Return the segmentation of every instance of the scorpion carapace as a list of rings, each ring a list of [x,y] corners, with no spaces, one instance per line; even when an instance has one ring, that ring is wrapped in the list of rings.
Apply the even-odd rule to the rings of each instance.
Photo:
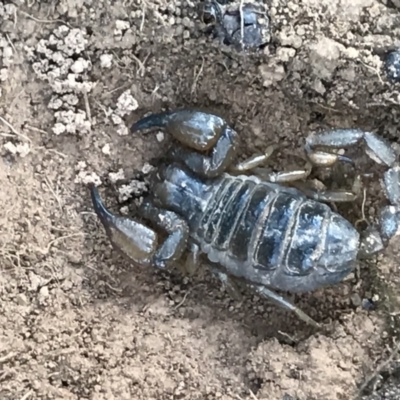
[[[192,266],[197,266],[199,254],[207,254],[209,267],[226,285],[238,277],[259,294],[294,312],[303,320],[315,326],[320,325],[273,290],[304,292],[339,283],[355,268],[359,257],[371,255],[383,249],[386,243],[399,232],[400,218],[400,170],[395,152],[386,141],[372,133],[351,129],[336,129],[309,136],[306,140],[305,150],[308,160],[306,167],[295,171],[272,172],[261,167],[275,149],[271,145],[263,155],[257,155],[244,162],[233,165],[238,147],[238,135],[221,117],[195,110],[179,110],[147,116],[133,125],[132,132],[147,128],[160,127],[168,131],[179,143],[172,147],[169,154],[171,163],[159,168],[152,178],[150,194],[141,204],[140,217],[154,225],[154,231],[140,222],[112,215],[103,205],[95,187],[91,188],[95,210],[113,244],[138,264],[164,268],[180,260],[186,251],[191,250],[187,262]],[[346,219],[332,210],[325,202],[339,202],[354,201],[361,188],[360,177],[356,178],[353,190],[319,191],[307,188],[303,190],[289,186],[307,178],[313,165],[327,167],[338,161],[352,161],[334,151],[355,145],[364,140],[368,155],[375,161],[388,167],[383,179],[383,185],[390,203],[381,210],[378,223],[360,234]],[[166,239],[158,245],[158,235],[162,232],[167,233]]]

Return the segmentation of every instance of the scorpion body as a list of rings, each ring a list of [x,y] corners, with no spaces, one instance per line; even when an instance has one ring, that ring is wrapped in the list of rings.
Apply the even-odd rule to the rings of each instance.
[[[240,278],[259,294],[296,313],[301,319],[315,326],[320,325],[273,290],[304,292],[339,283],[355,268],[360,257],[374,254],[382,250],[392,238],[400,232],[400,169],[395,152],[386,141],[374,134],[356,129],[338,129],[307,136],[305,148],[308,161],[305,168],[288,172],[272,172],[260,166],[271,156],[275,146],[270,146],[264,154],[258,155],[236,165],[232,165],[238,149],[238,135],[221,117],[194,110],[179,110],[150,115],[133,124],[132,132],[155,127],[166,128],[180,144],[173,146],[168,153],[169,163],[161,165],[151,178],[151,193],[140,206],[140,216],[151,224],[154,228],[135,220],[111,214],[104,206],[95,187],[91,187],[93,205],[113,245],[139,265],[166,268],[181,259],[184,253],[190,250],[187,265],[196,266],[202,253],[207,255],[209,268],[227,285],[234,278]],[[339,161],[352,162],[349,158],[339,154],[336,150],[356,145],[364,141],[368,154],[374,161],[387,167],[382,183],[390,204],[380,210],[377,223],[360,233],[344,218],[329,207],[325,202],[348,202],[356,199],[361,189],[361,177],[357,174],[352,190],[320,191],[303,186],[300,190],[296,184],[307,179],[312,165],[329,167]],[[166,238],[160,245],[158,231],[166,233]]]
[[[188,223],[191,238],[208,257],[209,261],[224,266],[229,274],[284,291],[300,292],[318,289],[321,285],[339,283],[354,267],[354,261],[358,252],[359,234],[349,222],[334,212],[327,205],[309,199],[296,189],[266,182],[254,176],[232,176],[225,174],[218,179],[202,180],[177,166],[169,166],[165,171],[163,184],[168,192],[165,205],[169,209],[180,214]]]

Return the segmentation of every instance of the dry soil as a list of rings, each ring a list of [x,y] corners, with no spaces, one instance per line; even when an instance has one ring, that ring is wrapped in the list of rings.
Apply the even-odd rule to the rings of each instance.
[[[132,266],[112,249],[92,209],[86,183],[96,181],[111,210],[129,214],[147,188],[145,178],[155,158],[161,155],[171,139],[162,133],[129,135],[128,126],[147,112],[182,107],[198,107],[221,114],[241,136],[243,158],[277,143],[280,149],[272,163],[280,171],[299,161],[292,156],[301,155],[304,138],[312,131],[334,127],[358,127],[376,132],[396,144],[398,140],[400,85],[388,81],[383,68],[384,53],[400,45],[400,11],[395,2],[372,0],[271,0],[266,3],[271,25],[271,42],[262,50],[251,55],[222,44],[207,34],[197,12],[198,1],[135,0],[111,0],[0,1],[0,133],[1,137],[0,202],[0,385],[0,399],[96,399],[354,400],[364,388],[363,399],[400,399],[397,356],[400,280],[398,244],[392,243],[381,256],[360,264],[360,270],[338,286],[289,298],[330,330],[315,332],[292,315],[245,291],[242,301],[230,297],[203,267],[191,277],[175,271],[161,273]],[[364,207],[367,218],[373,218],[384,199],[376,173],[367,188]],[[362,199],[351,206],[339,207],[353,221],[362,217]],[[361,148],[355,149],[361,161],[365,159]],[[369,163],[368,172],[382,172]],[[336,178],[331,184],[344,184]]]

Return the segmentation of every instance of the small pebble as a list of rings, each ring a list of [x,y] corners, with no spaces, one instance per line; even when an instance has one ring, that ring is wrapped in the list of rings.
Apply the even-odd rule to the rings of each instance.
[[[128,21],[121,20],[117,20],[115,24],[117,30],[122,31],[122,30],[126,30],[130,28],[130,25]]]
[[[49,295],[49,290],[47,286],[43,286],[40,290],[39,293],[40,297],[45,298],[47,298]]]
[[[362,300],[360,296],[358,296],[360,295],[356,293],[351,296],[351,299],[352,303],[355,307],[359,307],[362,303]]]
[[[362,302],[362,308],[366,310],[371,310],[375,308],[375,304],[372,300],[368,299],[363,299]]]
[[[121,214],[126,215],[130,214],[129,213],[129,208],[128,206],[124,206],[120,208],[120,210]]]
[[[395,82],[399,82],[400,80],[400,49],[391,52],[387,55],[385,63],[385,69],[388,79],[393,81]]]
[[[374,302],[378,302],[380,297],[379,296],[378,294],[374,294],[372,297],[372,301]]]
[[[29,302],[27,298],[24,293],[23,295],[22,293],[18,295],[16,299],[18,304],[21,306],[26,306],[30,303]]]
[[[112,54],[102,54],[100,57],[100,64],[101,68],[107,68],[105,69],[111,68],[112,64],[113,56]]]
[[[164,134],[163,132],[159,132],[156,134],[156,138],[158,142],[162,142],[164,139]]]
[[[142,168],[142,173],[146,175],[151,172],[154,168],[153,166],[148,163],[145,163],[143,167]]]
[[[103,154],[110,155],[110,146],[111,145],[107,144],[103,146],[102,150]]]

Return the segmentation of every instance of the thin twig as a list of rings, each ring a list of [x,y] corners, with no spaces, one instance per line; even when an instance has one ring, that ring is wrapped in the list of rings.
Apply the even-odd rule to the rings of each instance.
[[[49,178],[45,177],[45,182],[51,192],[56,200],[59,206],[59,208],[62,214],[63,211],[61,202],[59,198],[54,191],[50,183],[50,182]]]
[[[145,67],[144,63],[146,62],[148,57],[149,57],[149,53],[146,57],[143,62],[136,56],[133,54],[131,54],[131,57],[136,61],[139,66],[139,70],[138,68],[137,73],[138,74],[141,76],[143,76],[145,71]]]
[[[241,41],[242,51],[244,48],[244,21],[243,6],[244,0],[241,0],[240,5],[240,10],[241,28]]]
[[[363,385],[360,387],[359,392],[359,396],[362,396],[361,395],[364,390],[377,375],[390,364],[398,353],[400,349],[400,342],[394,346],[394,347],[391,354],[390,355],[387,360],[378,365],[377,367],[370,375],[365,381]]]
[[[49,133],[45,131],[35,127],[29,126],[31,125],[25,125],[25,129],[26,128],[33,131],[40,133],[42,133],[48,135]]]
[[[68,156],[54,149],[47,149],[46,147],[42,146],[34,148],[34,150],[44,150],[46,152],[51,152],[56,154],[64,158],[68,158]]]
[[[28,18],[34,20],[35,22],[42,23],[62,23],[66,25],[71,28],[73,28],[65,21],[60,19],[50,20],[44,20],[38,19],[29,14],[24,11],[20,10],[17,10]]]
[[[363,191],[363,200],[361,210],[362,214],[362,218],[356,221],[355,223],[355,227],[357,227],[357,225],[363,222],[368,222],[365,215],[365,211],[366,195],[366,188],[364,188]]]
[[[86,90],[83,94],[85,106],[88,120],[89,120],[91,126],[92,124],[91,111],[88,96]]]
[[[10,360],[16,356],[17,354],[13,352],[11,352],[6,355],[2,357],[0,357],[0,364],[2,364]]]
[[[29,142],[32,143],[31,139],[24,135],[20,133],[8,122],[2,117],[0,115],[0,121],[1,121],[17,136],[23,138]]]
[[[195,76],[192,86],[191,91],[191,96],[195,92],[198,80],[201,75],[203,71],[204,65],[204,59],[202,56],[202,63],[200,68],[198,72]]]
[[[298,342],[293,338],[293,337],[286,333],[282,331],[278,331],[278,333],[287,338],[294,343]]]
[[[182,306],[191,290],[190,288],[185,294],[181,302],[177,304],[174,308],[174,310],[176,310]]]
[[[365,66],[366,68],[370,69],[376,73],[381,84],[384,85],[384,83],[381,77],[380,73],[378,69],[373,67],[366,64],[361,60],[359,60],[361,64]]]
[[[80,236],[84,236],[84,233],[82,232],[78,232],[80,233],[76,233],[60,237],[57,238],[49,242],[45,250],[39,250],[42,254],[47,255],[49,252],[52,245],[57,242],[62,240],[74,237]]]
[[[254,393],[253,393],[251,389],[249,389],[250,394],[253,399],[254,400],[258,400],[258,399]]]
[[[118,292],[116,293],[120,293],[124,290],[120,288],[116,288],[111,285],[111,284],[106,281],[103,281],[105,285],[111,289],[113,291]]]
[[[146,6],[147,5],[143,4],[142,11],[142,18],[140,28],[140,32],[144,31],[143,30],[144,25],[145,21],[146,11]]]
[[[14,98],[11,102],[8,108],[10,110],[12,110],[13,109],[15,104],[19,99],[21,95],[21,94],[25,92],[25,89],[22,89]]]
[[[32,390],[30,390],[23,396],[22,396],[20,400],[26,400],[31,396],[32,392]]]
[[[16,54],[17,52],[17,51],[14,45],[9,37],[7,33],[5,35],[7,39],[7,40],[13,49]]]

